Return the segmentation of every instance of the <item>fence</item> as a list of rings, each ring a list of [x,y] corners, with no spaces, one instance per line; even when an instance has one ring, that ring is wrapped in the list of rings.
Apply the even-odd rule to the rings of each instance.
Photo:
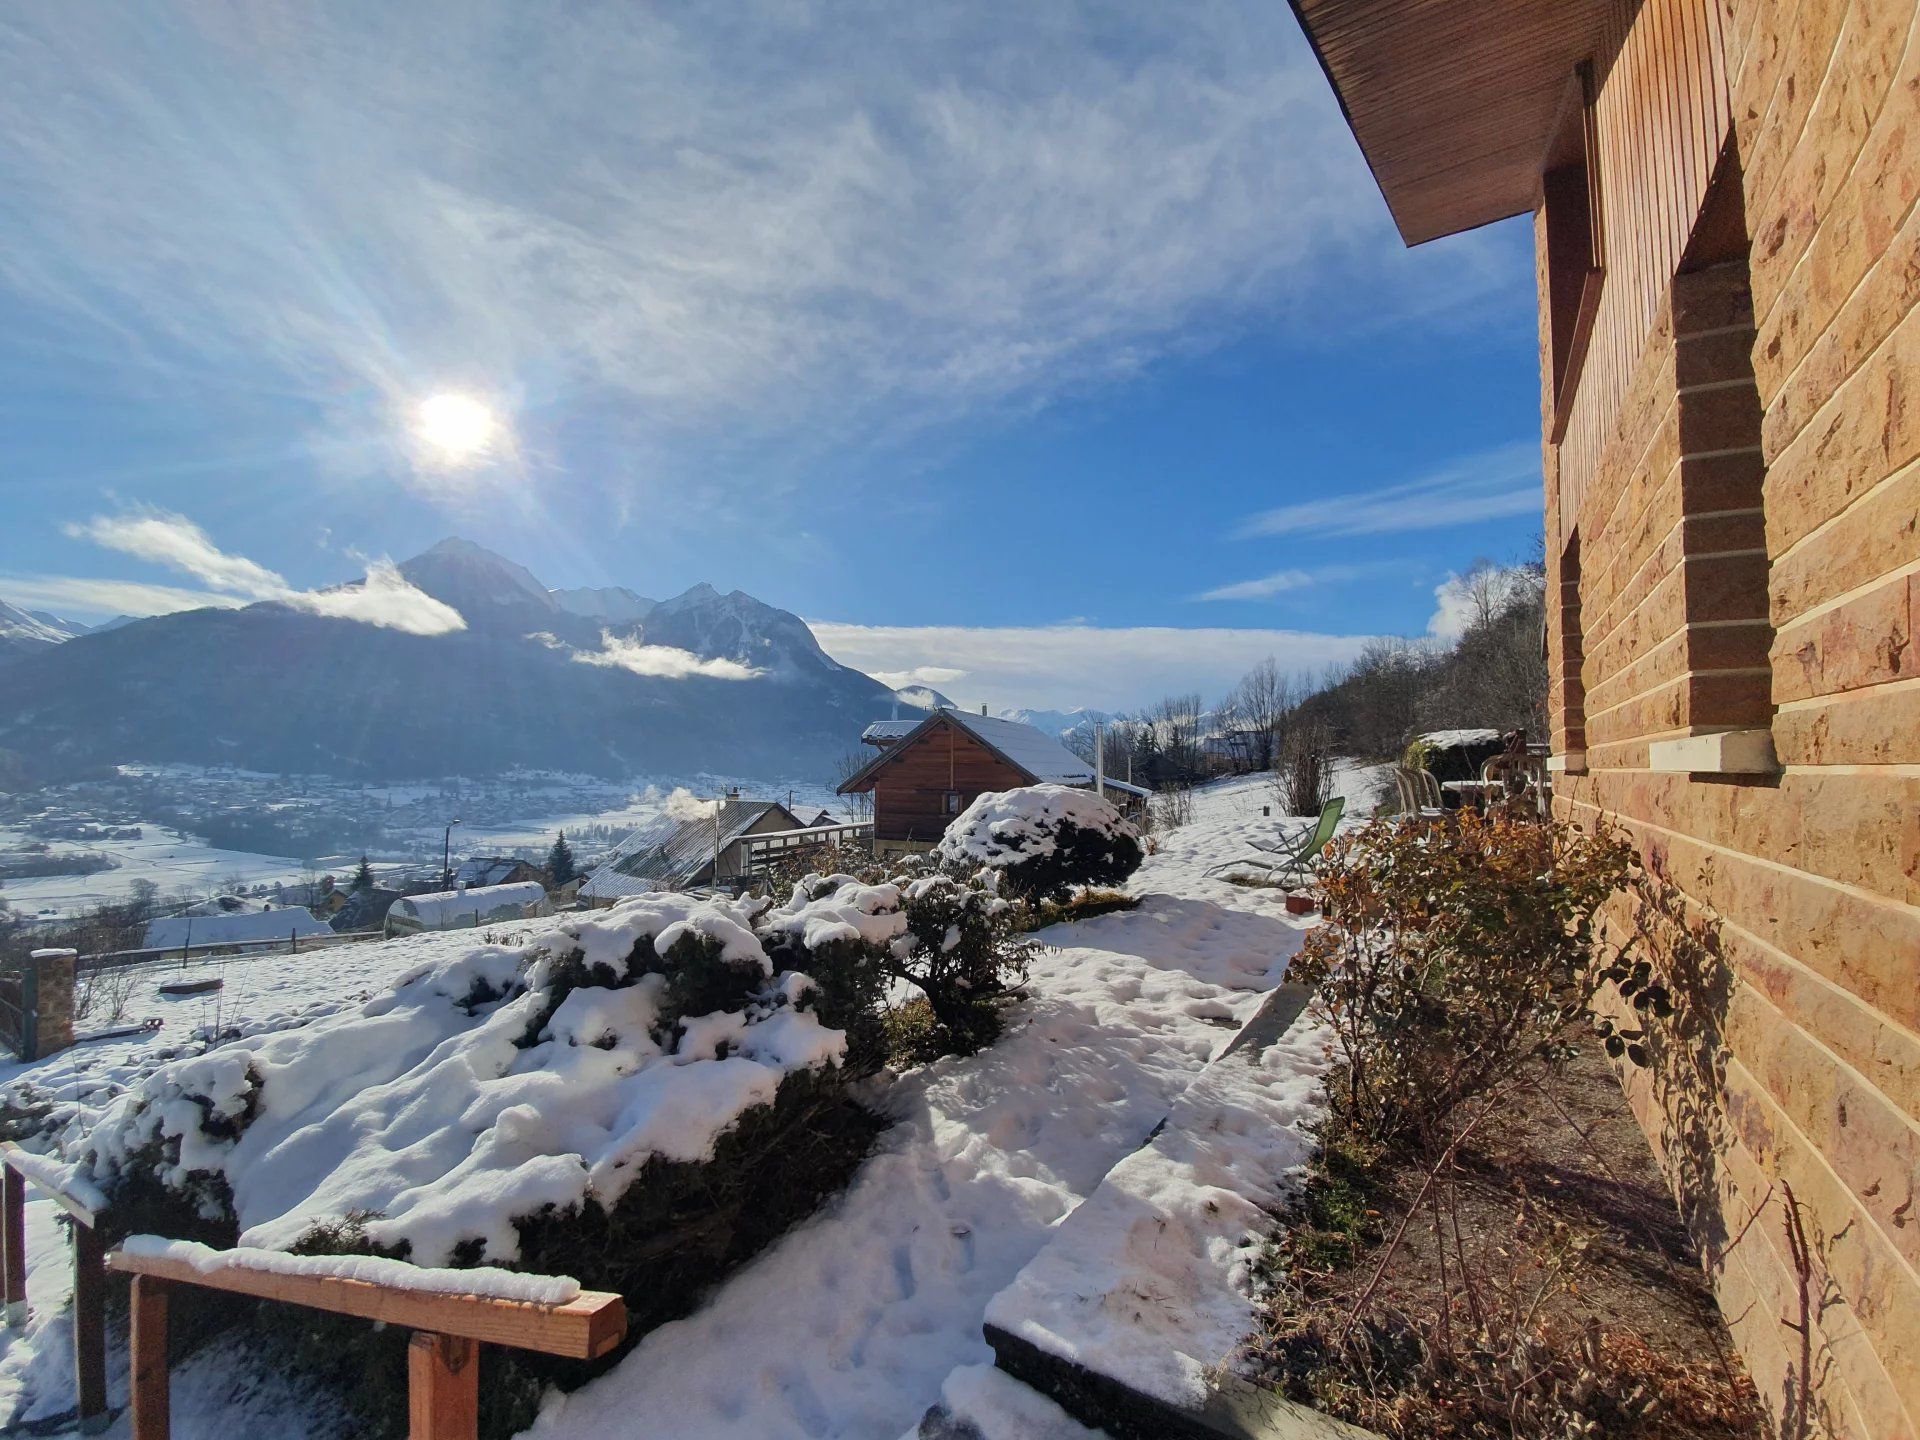
[[[168,1440],[170,1433],[170,1377],[167,1358],[168,1296],[173,1286],[197,1286],[381,1322],[414,1330],[409,1345],[409,1440],[474,1440],[478,1432],[478,1352],[481,1342],[586,1360],[602,1357],[621,1343],[626,1333],[626,1306],[619,1295],[588,1291],[561,1305],[477,1294],[440,1292],[338,1274],[290,1273],[228,1262],[234,1252],[203,1252],[189,1260],[142,1247],[120,1248],[106,1258],[111,1270],[132,1276],[130,1380],[133,1440]]]
[[[0,1143],[0,1248],[4,1249],[5,1322],[10,1329],[25,1325],[29,1315],[25,1221],[25,1190],[29,1180],[63,1209],[72,1220],[73,1320],[78,1429],[84,1434],[100,1433],[108,1424],[105,1356],[106,1336],[104,1294],[106,1281],[98,1195],[80,1193],[83,1188],[63,1183],[44,1160],[9,1142]]]
[[[874,825],[868,821],[747,835],[739,843],[741,873],[751,875],[763,873],[784,858],[831,846],[871,845]]]

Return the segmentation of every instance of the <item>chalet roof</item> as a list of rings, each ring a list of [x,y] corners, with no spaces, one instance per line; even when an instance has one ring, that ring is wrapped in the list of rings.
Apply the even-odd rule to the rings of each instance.
[[[924,722],[925,716],[913,719],[877,721],[868,725],[859,738],[865,743],[890,743],[904,738],[918,728]]]
[[[289,906],[198,915],[191,914],[153,919],[146,928],[145,947],[164,948],[190,943],[194,945],[283,940],[296,936],[301,938],[332,933],[329,926],[302,907]]]
[[[908,731],[837,788],[841,794],[867,788],[879,766],[945,723],[957,724],[1024,775],[1030,783],[1054,783],[1073,786],[1091,785],[1094,767],[1038,728],[1024,723],[941,707],[917,722],[878,722],[911,726]],[[870,725],[863,739],[876,728]]]
[[[785,830],[805,828],[785,807],[775,802],[728,799],[719,803],[718,822],[713,814],[686,818],[663,815],[637,828],[617,845],[581,892],[597,898],[611,898],[658,889],[674,889],[694,883],[711,868],[716,851],[723,851],[764,818],[772,814]],[[621,879],[647,883],[630,887],[620,884]]]
[[[463,886],[473,888],[510,883],[521,867],[534,868],[530,863],[515,857],[475,856],[464,860],[455,868],[454,877],[456,887]]]
[[[1533,210],[1544,156],[1575,85],[1575,65],[1596,56],[1614,0],[1290,0],[1406,242],[1411,245]]]

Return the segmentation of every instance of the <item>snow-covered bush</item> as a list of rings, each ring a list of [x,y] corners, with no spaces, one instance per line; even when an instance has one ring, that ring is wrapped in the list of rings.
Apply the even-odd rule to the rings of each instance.
[[[1105,799],[1087,790],[1050,784],[982,794],[949,825],[936,851],[949,868],[972,870],[981,867],[999,871],[1007,894],[1025,900],[1059,899],[1079,885],[1122,883],[1144,859],[1139,834]]]
[[[885,1015],[888,980],[900,968],[893,949],[908,929],[899,885],[890,883],[867,884],[847,874],[809,875],[794,885],[789,901],[762,914],[758,922],[764,946],[776,964],[805,972],[813,981],[810,1004],[822,1023],[846,1034],[845,1065],[852,1074],[875,1072],[888,1058]]]
[[[318,1231],[359,1220],[367,1247],[429,1265],[524,1262],[520,1226],[544,1212],[613,1211],[654,1159],[697,1164],[710,1160],[720,1137],[798,1078],[836,1070],[845,1040],[806,1009],[809,980],[798,973],[775,975],[744,906],[653,894],[556,930],[519,949],[486,944],[411,974],[353,1014],[227,1046],[165,1066],[107,1107],[79,1158],[110,1197],[151,1180],[245,1244],[287,1249]]]
[[[988,870],[966,879],[934,874],[909,881],[902,889],[907,934],[895,944],[899,973],[921,989],[936,1021],[935,1037],[942,1053],[970,1054],[997,1038],[1001,1021],[1001,998],[1025,980],[1028,962],[1037,945],[1021,934],[1019,908],[998,893],[998,875]]]
[[[854,1074],[870,1071],[889,1059],[921,1060],[978,1050],[998,1035],[1000,1000],[1023,976],[1032,945],[1019,934],[1017,907],[998,895],[998,875],[988,870],[968,880],[944,874],[905,876],[873,885],[847,875],[813,876],[796,885],[788,902],[761,915],[758,923],[767,952],[781,964],[804,969],[815,983],[809,999],[821,1021],[847,1033],[846,1065]],[[909,1024],[913,1039],[903,1052],[889,1037],[903,1033],[888,1005],[889,982],[903,982],[922,994],[926,1023]]]

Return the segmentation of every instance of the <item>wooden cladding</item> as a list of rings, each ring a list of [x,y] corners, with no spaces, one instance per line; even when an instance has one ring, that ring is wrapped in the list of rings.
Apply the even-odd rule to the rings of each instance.
[[[1304,0],[1291,2],[1342,105],[1404,239],[1411,245],[1533,210],[1543,158],[1559,115],[1567,76],[1591,53],[1614,0]]]
[[[1571,527],[1589,481],[1615,428],[1625,394],[1700,214],[1731,128],[1722,16],[1710,0],[1610,0],[1594,58],[1598,83],[1592,109],[1594,187],[1604,199],[1606,222],[1599,264],[1606,272],[1593,312],[1584,365],[1570,392],[1548,397],[1562,419],[1559,512],[1563,527]]]

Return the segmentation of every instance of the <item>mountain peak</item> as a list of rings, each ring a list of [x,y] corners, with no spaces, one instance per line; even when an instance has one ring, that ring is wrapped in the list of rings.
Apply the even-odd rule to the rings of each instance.
[[[403,577],[426,593],[450,605],[471,619],[470,610],[492,606],[532,607],[549,611],[560,607],[544,585],[526,568],[463,537],[447,537],[398,567]]]

